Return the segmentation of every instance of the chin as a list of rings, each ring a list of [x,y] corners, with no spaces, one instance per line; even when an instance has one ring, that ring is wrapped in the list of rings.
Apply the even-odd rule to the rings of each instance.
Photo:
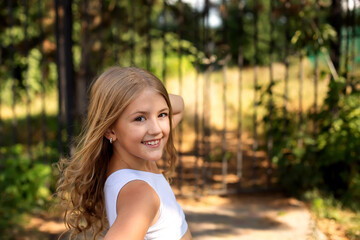
[[[162,159],[162,153],[161,155],[149,157],[145,160],[147,160],[151,162],[156,162]]]
[[[154,162],[156,162],[162,159],[162,155],[159,157],[150,158],[149,161]]]

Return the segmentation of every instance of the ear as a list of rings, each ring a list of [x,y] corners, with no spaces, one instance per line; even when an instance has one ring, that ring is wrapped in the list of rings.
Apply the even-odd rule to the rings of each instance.
[[[112,137],[112,141],[115,141],[116,139],[116,135],[113,129],[112,128],[108,128],[110,129],[107,129],[104,135],[109,141]]]

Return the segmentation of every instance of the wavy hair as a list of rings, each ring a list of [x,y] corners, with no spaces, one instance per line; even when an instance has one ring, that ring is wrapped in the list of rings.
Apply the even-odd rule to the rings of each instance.
[[[82,233],[85,235],[90,230],[93,234],[93,240],[108,227],[105,208],[104,193],[104,187],[108,165],[113,151],[112,146],[104,136],[106,130],[113,125],[130,102],[146,88],[151,88],[163,96],[170,110],[169,118],[170,122],[170,133],[167,143],[165,147],[167,167],[163,173],[166,178],[173,171],[177,156],[174,144],[172,126],[172,110],[168,94],[162,82],[156,77],[147,71],[133,67],[127,67],[127,68],[115,66],[108,69],[97,78],[93,83],[91,87],[89,104],[87,118],[83,126],[75,152],[70,158],[60,160],[58,166],[60,170],[60,178],[58,182],[57,194],[65,208],[64,222],[70,232],[70,239],[75,236]]]

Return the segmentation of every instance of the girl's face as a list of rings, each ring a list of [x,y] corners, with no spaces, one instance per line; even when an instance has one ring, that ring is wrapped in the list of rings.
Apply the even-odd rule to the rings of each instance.
[[[168,139],[170,131],[169,112],[169,108],[163,96],[151,89],[145,89],[129,104],[116,122],[113,128],[113,131],[116,136],[116,141],[114,141],[114,150],[120,154],[121,159],[128,161],[136,161],[141,164],[145,161],[157,161],[162,157],[163,151]]]

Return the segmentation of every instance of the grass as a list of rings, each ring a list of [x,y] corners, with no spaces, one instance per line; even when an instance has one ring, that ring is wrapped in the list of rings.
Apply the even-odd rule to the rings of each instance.
[[[331,240],[339,239],[360,240],[360,215],[359,210],[352,210],[348,208],[343,206],[342,203],[335,199],[331,196],[326,196],[321,194],[316,190],[312,191],[304,194],[305,200],[308,204],[309,208],[317,222],[317,224],[321,231]]]
[[[29,109],[30,115],[41,115],[42,110],[43,106],[43,102],[40,95],[36,95],[30,102],[27,106],[25,96],[24,96],[17,100],[14,110],[11,105],[6,105],[4,104],[0,106],[0,115],[2,120],[6,120],[13,119],[14,116],[18,119],[26,118],[27,113]],[[44,104],[46,115],[56,115],[58,111],[58,96],[55,88],[51,90],[51,91],[47,93],[44,100]]]
[[[253,132],[253,116],[256,111],[258,125],[257,130],[259,134],[263,133],[264,127],[262,123],[262,119],[266,112],[266,108],[263,106],[254,107],[255,98],[259,102],[261,92],[265,91],[266,87],[270,82],[270,73],[268,67],[258,67],[258,85],[261,86],[256,95],[254,93],[254,68],[248,67],[243,69],[241,73],[242,81],[242,86],[241,97],[239,100],[239,79],[240,73],[237,67],[226,68],[226,71],[213,71],[208,76],[210,84],[206,84],[206,76],[204,73],[197,76],[195,71],[190,71],[185,74],[182,79],[182,84],[180,87],[179,78],[174,77],[167,80],[167,88],[169,92],[181,94],[185,102],[185,117],[183,123],[184,131],[187,138],[183,146],[186,150],[190,150],[193,146],[187,143],[193,143],[195,138],[194,129],[194,119],[197,114],[200,122],[204,114],[208,114],[210,120],[206,124],[211,126],[215,130],[221,131],[225,125],[228,131],[236,132],[238,125],[238,113],[241,106],[241,120],[244,131]],[[289,70],[288,101],[287,109],[290,112],[298,113],[300,104],[299,99],[299,70],[298,63],[295,59]],[[302,106],[303,112],[311,111],[315,100],[313,69],[309,61],[304,60],[304,73],[302,99]],[[273,88],[276,104],[283,107],[284,101],[283,95],[285,86],[284,87],[285,66],[280,63],[273,64],[274,80],[278,82]],[[329,75],[318,81],[318,106],[322,103],[327,91]],[[224,75],[227,83],[225,91],[223,89]],[[224,99],[226,99],[226,117],[224,114]],[[208,94],[208,101],[203,97]]]

